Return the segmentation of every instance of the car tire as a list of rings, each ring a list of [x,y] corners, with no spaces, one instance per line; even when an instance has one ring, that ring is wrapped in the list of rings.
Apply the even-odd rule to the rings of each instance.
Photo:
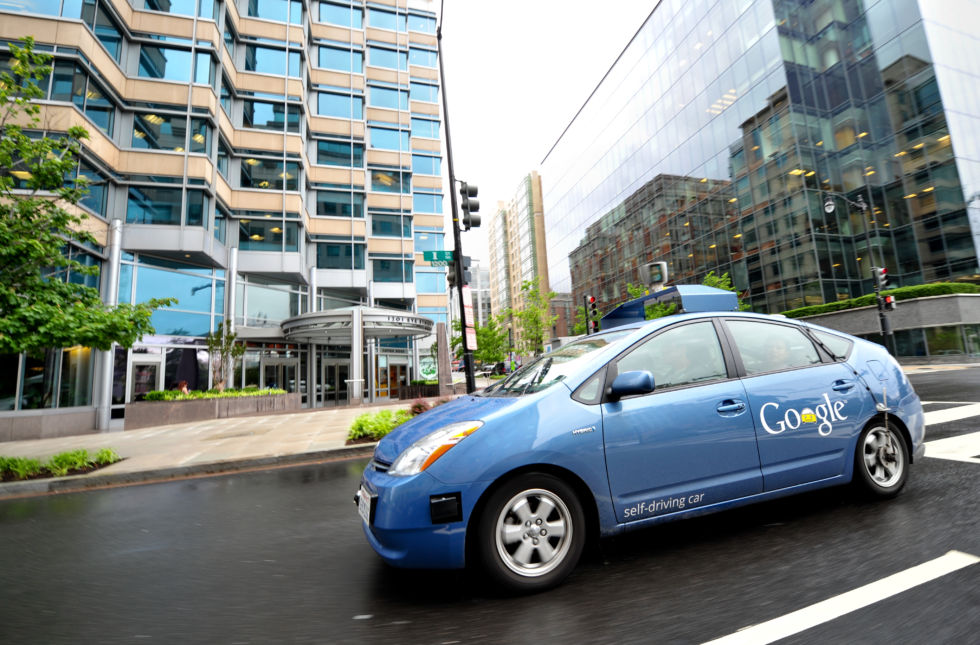
[[[855,473],[854,480],[862,491],[876,498],[888,498],[896,496],[906,483],[909,466],[909,452],[903,436],[895,427],[878,418],[868,425],[860,435],[855,452]]]
[[[564,580],[575,567],[582,553],[586,536],[585,516],[580,502],[572,487],[558,477],[542,473],[528,473],[509,481],[492,493],[485,506],[477,527],[478,553],[485,571],[494,583],[510,591],[531,592],[543,590],[555,586]]]

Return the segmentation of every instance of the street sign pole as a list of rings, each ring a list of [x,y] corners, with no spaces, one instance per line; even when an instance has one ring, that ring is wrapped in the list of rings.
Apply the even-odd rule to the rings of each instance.
[[[446,152],[449,177],[452,217],[455,249],[451,270],[455,272],[457,290],[460,306],[460,314],[462,345],[465,365],[466,383],[466,393],[471,393],[476,390],[472,351],[469,347],[466,332],[467,327],[466,314],[463,304],[463,282],[461,234],[456,195],[456,182],[454,173],[447,94],[444,70],[444,55],[442,49],[442,36],[443,4],[440,8],[439,24],[437,28],[437,49],[442,97],[444,126],[446,134]]]

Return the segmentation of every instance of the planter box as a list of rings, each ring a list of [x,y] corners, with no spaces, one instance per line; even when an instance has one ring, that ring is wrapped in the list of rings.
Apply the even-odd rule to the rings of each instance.
[[[399,399],[403,400],[423,398],[434,398],[440,396],[439,385],[435,384],[433,385],[412,385],[400,387]]]
[[[301,410],[301,393],[228,398],[198,399],[175,401],[146,401],[127,404],[125,408],[125,420],[124,426],[126,430],[212,419]]]

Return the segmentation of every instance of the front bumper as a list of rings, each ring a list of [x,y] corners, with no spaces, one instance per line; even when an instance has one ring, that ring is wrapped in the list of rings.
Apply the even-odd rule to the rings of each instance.
[[[382,559],[393,566],[409,568],[462,568],[465,564],[465,543],[467,522],[475,504],[486,487],[480,484],[446,485],[425,472],[410,477],[395,477],[376,470],[370,464],[362,477],[361,489],[374,498],[371,522],[362,522],[367,540]],[[445,498],[459,496],[459,520],[435,523],[433,519],[433,507],[444,508]]]

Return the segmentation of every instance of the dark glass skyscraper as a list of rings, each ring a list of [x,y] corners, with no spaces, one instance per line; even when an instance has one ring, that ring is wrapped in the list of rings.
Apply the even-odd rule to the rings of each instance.
[[[772,313],[871,292],[871,266],[886,266],[897,285],[980,278],[980,120],[976,106],[980,104],[980,43],[966,26],[980,24],[980,7],[971,1],[935,3],[912,0],[725,0],[714,3],[661,0],[542,163],[551,288],[572,293],[576,301],[589,292],[607,306],[627,299],[626,283],[640,283],[639,267],[650,261],[667,261],[674,282],[699,282],[709,271],[728,272],[754,310]],[[867,203],[866,218],[853,203]]]

